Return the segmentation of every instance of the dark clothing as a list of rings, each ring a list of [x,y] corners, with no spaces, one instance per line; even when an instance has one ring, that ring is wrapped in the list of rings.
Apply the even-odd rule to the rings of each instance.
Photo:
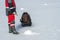
[[[6,16],[13,14],[13,12],[16,12],[16,8],[11,9],[7,8],[9,9],[6,8]]]
[[[13,14],[13,12],[16,12],[16,5],[14,0],[5,0],[6,12],[6,16]],[[7,9],[7,7],[8,7],[8,8]]]
[[[31,26],[32,24],[30,16],[28,13],[26,14],[25,15],[26,12],[24,12],[20,20],[22,26]],[[26,20],[26,21],[25,22],[25,20]]]

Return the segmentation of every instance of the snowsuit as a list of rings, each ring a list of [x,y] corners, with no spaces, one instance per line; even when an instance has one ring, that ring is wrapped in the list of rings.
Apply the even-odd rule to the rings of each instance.
[[[15,19],[16,7],[14,0],[5,0],[6,11],[6,15],[8,18],[8,23],[9,29],[10,31],[8,32],[12,32],[12,27],[15,31]]]
[[[16,10],[16,6],[14,0],[5,0],[6,12],[6,14],[8,18],[8,24],[12,25],[10,26],[14,25],[15,21],[14,23],[15,20],[15,17],[14,12],[16,12],[15,8]]]

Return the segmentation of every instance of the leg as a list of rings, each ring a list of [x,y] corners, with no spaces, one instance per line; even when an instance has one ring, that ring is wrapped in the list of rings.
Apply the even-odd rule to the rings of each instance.
[[[9,33],[12,33],[12,29],[10,25],[11,24],[8,24],[9,28]]]
[[[28,25],[26,26],[31,26],[32,24],[32,22],[30,22],[26,24]]]
[[[10,25],[12,29],[13,34],[18,34],[18,33],[15,28],[15,21],[12,21],[11,25]]]
[[[11,23],[9,18],[8,16],[8,21],[9,33],[12,33],[12,29],[10,25],[11,25]]]
[[[27,25],[30,26],[32,25],[32,22],[31,22]]]
[[[8,16],[8,23],[10,23],[10,26],[13,34],[18,34],[18,33],[15,28],[15,16],[12,14]]]

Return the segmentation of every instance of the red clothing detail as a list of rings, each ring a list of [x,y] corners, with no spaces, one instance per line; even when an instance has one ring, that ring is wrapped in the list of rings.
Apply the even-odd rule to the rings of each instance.
[[[5,6],[8,7],[9,7],[8,0],[5,0]],[[16,1],[12,0],[12,3],[13,7],[16,7],[15,2]]]
[[[11,23],[14,19],[15,21],[15,17],[14,14],[12,14],[8,16],[8,23]]]

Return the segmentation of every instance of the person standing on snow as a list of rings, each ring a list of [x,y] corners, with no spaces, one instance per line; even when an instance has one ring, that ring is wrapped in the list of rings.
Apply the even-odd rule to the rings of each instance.
[[[6,15],[8,18],[8,23],[9,29],[9,33],[18,34],[18,33],[15,28],[15,20],[16,8],[15,1],[13,0],[5,0],[6,11]]]

